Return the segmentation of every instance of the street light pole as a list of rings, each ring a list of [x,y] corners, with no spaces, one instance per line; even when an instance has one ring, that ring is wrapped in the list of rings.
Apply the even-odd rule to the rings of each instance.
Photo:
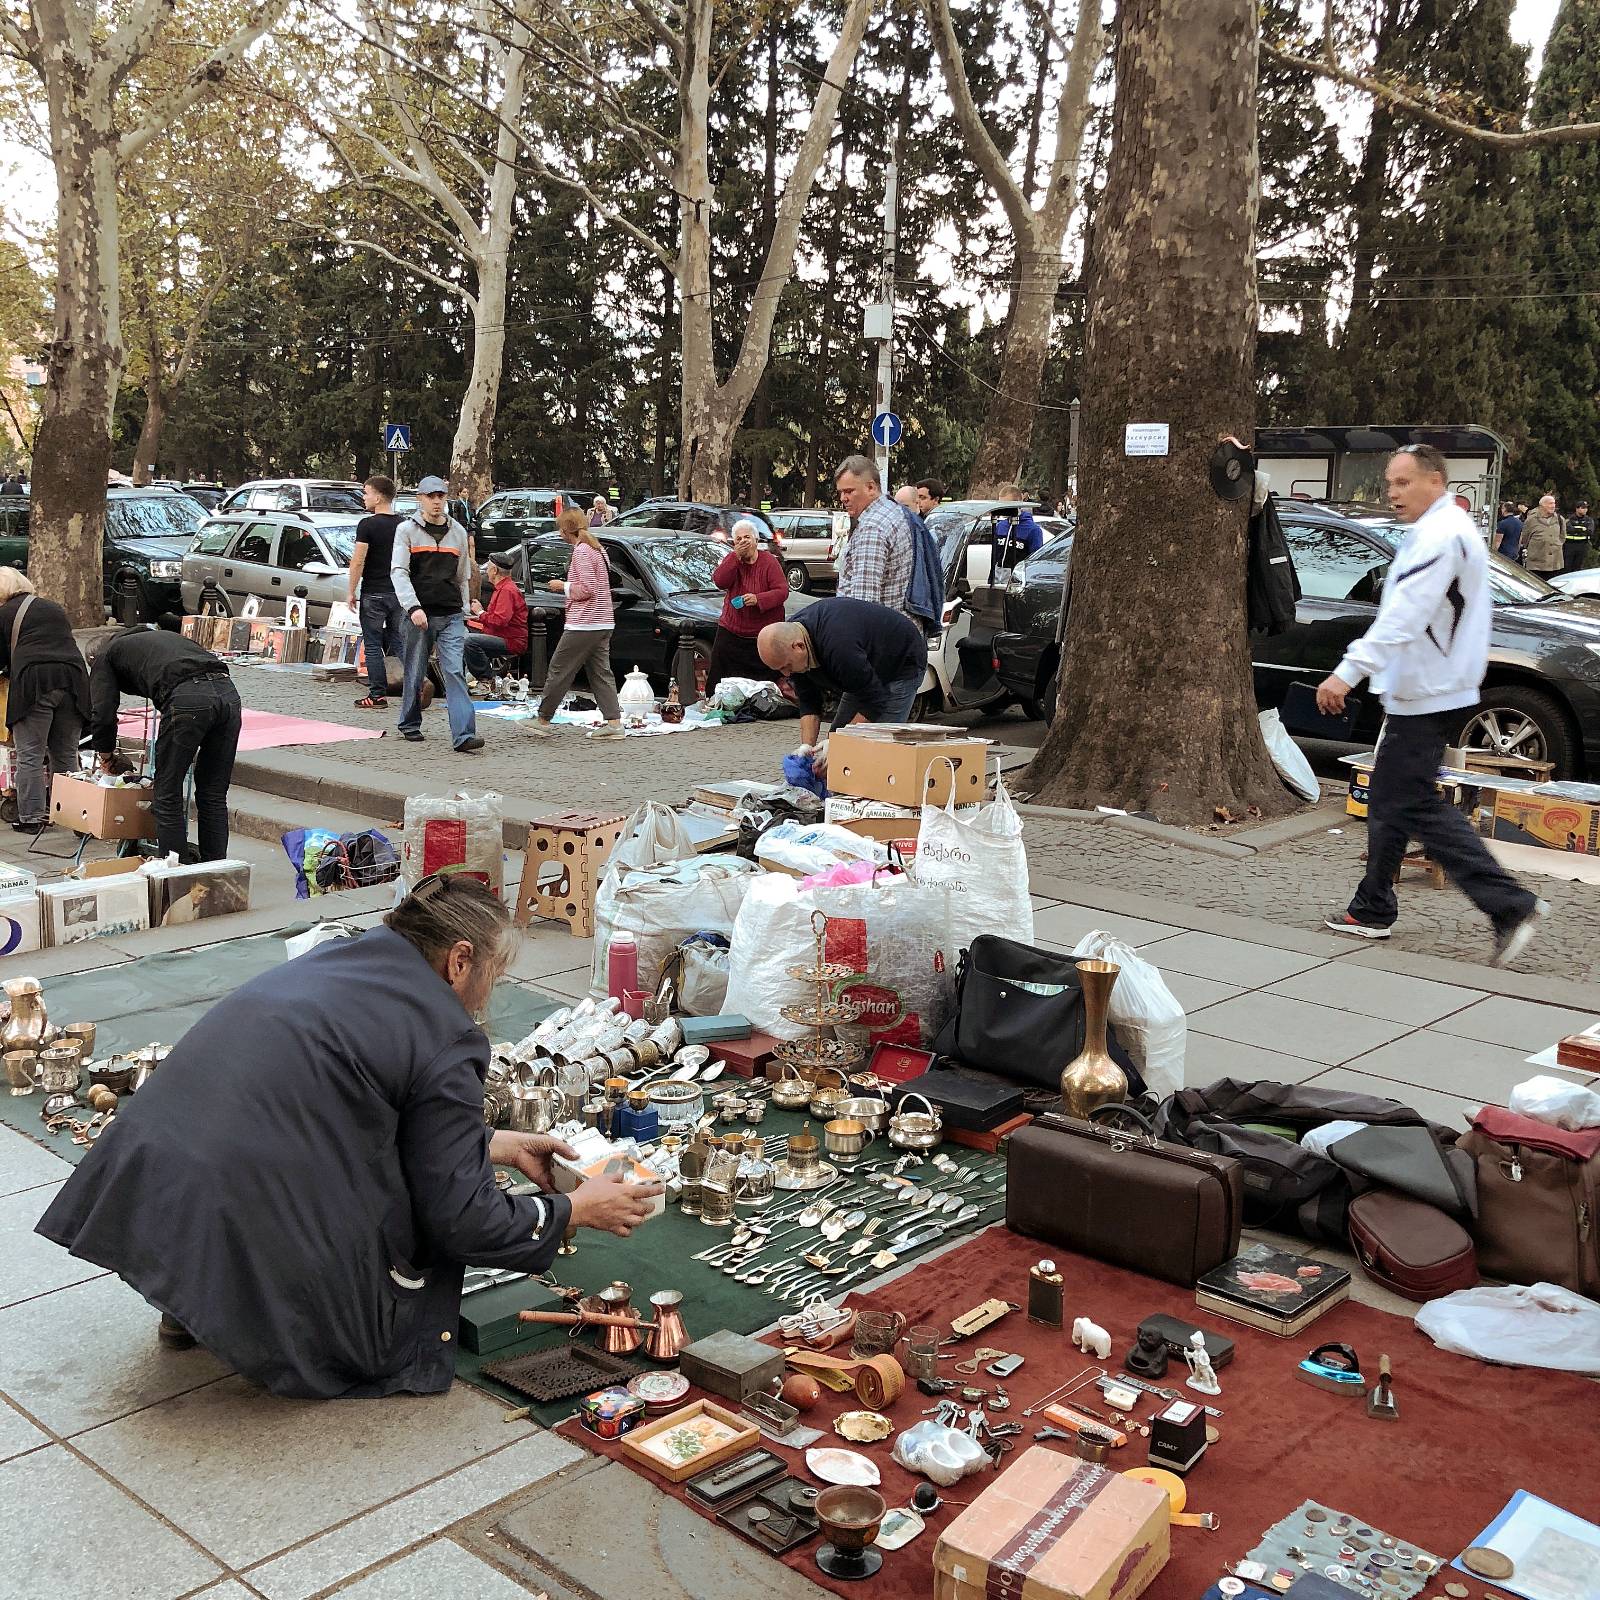
[[[1078,490],[1080,409],[1081,402],[1077,396],[1069,404],[1068,483],[1076,505]]]

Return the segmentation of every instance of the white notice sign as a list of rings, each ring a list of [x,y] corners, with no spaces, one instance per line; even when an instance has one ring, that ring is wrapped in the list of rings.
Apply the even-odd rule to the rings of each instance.
[[[1169,455],[1169,425],[1165,423],[1128,423],[1125,428],[1125,457],[1163,457]]]

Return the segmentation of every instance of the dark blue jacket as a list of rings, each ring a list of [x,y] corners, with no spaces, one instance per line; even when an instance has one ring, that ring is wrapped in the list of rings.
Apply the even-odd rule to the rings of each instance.
[[[452,1382],[463,1267],[469,1263],[538,1273],[552,1262],[571,1213],[566,1196],[510,1197],[496,1189],[482,1110],[489,1044],[452,990],[407,940],[381,927],[355,939],[334,941],[257,977],[211,1007],[111,1122],[38,1223],[37,1232],[120,1276],[151,1303],[175,1317],[215,1356],[280,1396],[325,1397],[441,1392]]]
[[[810,634],[816,668],[792,675],[796,698],[803,713],[821,717],[827,691],[853,696],[869,721],[881,718],[888,704],[887,686],[915,673],[920,678],[927,665],[927,643],[916,621],[902,612],[871,602],[845,596],[815,601],[794,617]]]
[[[938,544],[923,518],[908,507],[901,506],[911,530],[913,566],[904,609],[921,622],[926,634],[938,633],[942,625],[945,590],[945,576]]]

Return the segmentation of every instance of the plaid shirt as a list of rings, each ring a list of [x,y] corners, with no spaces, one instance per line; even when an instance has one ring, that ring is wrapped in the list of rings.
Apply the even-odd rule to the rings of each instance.
[[[862,599],[903,611],[911,580],[913,560],[911,531],[902,507],[881,494],[870,503],[857,520],[847,542],[836,591],[840,597]]]

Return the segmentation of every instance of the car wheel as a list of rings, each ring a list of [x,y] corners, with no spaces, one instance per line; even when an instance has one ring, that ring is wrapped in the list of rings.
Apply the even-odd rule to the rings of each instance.
[[[802,562],[786,563],[784,569],[790,590],[797,593],[810,593],[810,581],[808,571]]]
[[[1024,703],[1030,708],[1029,715],[1041,720],[1049,727],[1055,719],[1058,701],[1058,670],[1052,672],[1042,686],[1038,700]]]
[[[1576,751],[1572,730],[1562,706],[1546,692],[1520,685],[1485,686],[1480,706],[1466,713],[1450,743],[1471,751],[1552,763],[1556,779],[1570,778],[1576,770]]]

